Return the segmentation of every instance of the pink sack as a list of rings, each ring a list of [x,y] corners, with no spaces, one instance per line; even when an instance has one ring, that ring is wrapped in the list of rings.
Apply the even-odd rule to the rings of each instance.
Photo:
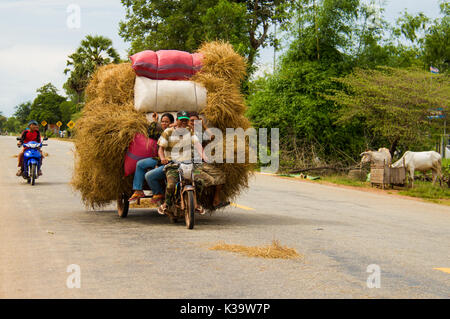
[[[136,165],[139,160],[150,157],[158,157],[158,147],[156,139],[151,139],[146,136],[139,133],[135,135],[134,140],[130,144],[127,153],[125,157],[124,170],[126,176],[130,175],[134,173],[136,169]]]
[[[130,56],[130,60],[132,61],[132,66],[138,76],[142,76],[156,80],[186,80],[193,76],[197,72],[201,69],[203,56],[199,53],[191,54],[187,52],[175,50],[162,50],[155,52],[150,50],[146,50]]]

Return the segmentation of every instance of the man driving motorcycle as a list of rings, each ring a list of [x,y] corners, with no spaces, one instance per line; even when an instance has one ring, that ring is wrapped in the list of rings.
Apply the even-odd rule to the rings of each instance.
[[[186,160],[190,160],[192,155],[190,146],[194,146],[201,155],[203,160],[207,160],[204,154],[203,149],[197,137],[188,129],[189,116],[186,111],[179,111],[177,114],[176,126],[166,129],[162,134],[158,141],[159,148],[158,153],[162,164],[166,165],[165,170],[167,182],[166,185],[165,201],[158,209],[158,213],[163,214],[161,215],[167,214],[169,208],[173,202],[173,197],[178,176],[178,167],[167,164],[171,161],[181,162]],[[203,208],[199,205],[196,209],[201,213],[203,213]],[[183,150],[186,148],[187,152]]]
[[[39,131],[39,127],[37,121],[33,120],[32,120],[28,123],[28,127],[22,133],[20,139],[17,143],[19,147],[29,142],[34,141],[40,143],[41,143],[41,136]],[[23,147],[21,151],[18,156],[18,166],[19,168],[17,174],[16,172],[16,176],[21,176],[23,172],[23,158],[26,147]],[[42,176],[42,172],[40,168],[37,175]],[[42,156],[41,158],[43,159],[43,155],[41,150],[38,151],[40,151]]]

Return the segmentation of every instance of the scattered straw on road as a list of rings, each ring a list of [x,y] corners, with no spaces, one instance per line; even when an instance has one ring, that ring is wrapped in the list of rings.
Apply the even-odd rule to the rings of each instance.
[[[151,202],[151,199],[147,198],[142,198],[144,199],[140,199],[140,205],[136,202],[132,202],[129,207],[132,208],[157,208],[158,206],[158,205]]]
[[[271,245],[261,246],[254,246],[232,245],[221,242],[214,246],[209,248],[212,250],[220,250],[233,252],[242,254],[251,257],[272,258],[293,259],[303,257],[295,249],[284,246],[281,245],[278,240],[273,240]]]

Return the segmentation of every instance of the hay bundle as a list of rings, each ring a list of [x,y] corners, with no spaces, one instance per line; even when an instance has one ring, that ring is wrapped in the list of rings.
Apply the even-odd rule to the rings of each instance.
[[[92,78],[86,90],[87,101],[76,127],[75,158],[75,167],[72,183],[73,187],[80,192],[85,205],[93,207],[103,206],[120,197],[122,193],[129,193],[132,188],[132,177],[124,178],[123,164],[127,148],[137,132],[145,134],[148,124],[145,114],[134,110],[133,103],[135,74],[129,62],[116,65],[113,64],[99,68]],[[235,52],[230,44],[218,42],[204,44],[198,51],[204,55],[203,69],[191,79],[205,86],[208,92],[207,107],[202,111],[210,126],[222,130],[225,138],[225,129],[241,127],[245,130],[251,125],[244,114],[246,109],[243,97],[239,90],[240,82],[244,77],[246,68],[245,60]],[[240,193],[242,189],[248,186],[248,179],[252,164],[216,164],[226,174],[226,182],[222,194],[223,199],[231,199]],[[206,208],[211,209],[213,189],[206,189],[199,197],[199,202]]]

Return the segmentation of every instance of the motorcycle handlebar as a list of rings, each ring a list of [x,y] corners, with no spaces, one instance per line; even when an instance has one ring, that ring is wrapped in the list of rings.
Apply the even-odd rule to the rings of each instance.
[[[48,144],[44,144],[42,143],[40,147],[39,145],[39,148],[43,146],[48,146]],[[23,144],[17,145],[18,148],[20,148],[25,145]]]
[[[198,163],[193,160],[183,161],[175,161],[171,160],[173,161],[168,161],[167,165],[168,164],[200,164]],[[204,162],[202,159],[202,163]]]

